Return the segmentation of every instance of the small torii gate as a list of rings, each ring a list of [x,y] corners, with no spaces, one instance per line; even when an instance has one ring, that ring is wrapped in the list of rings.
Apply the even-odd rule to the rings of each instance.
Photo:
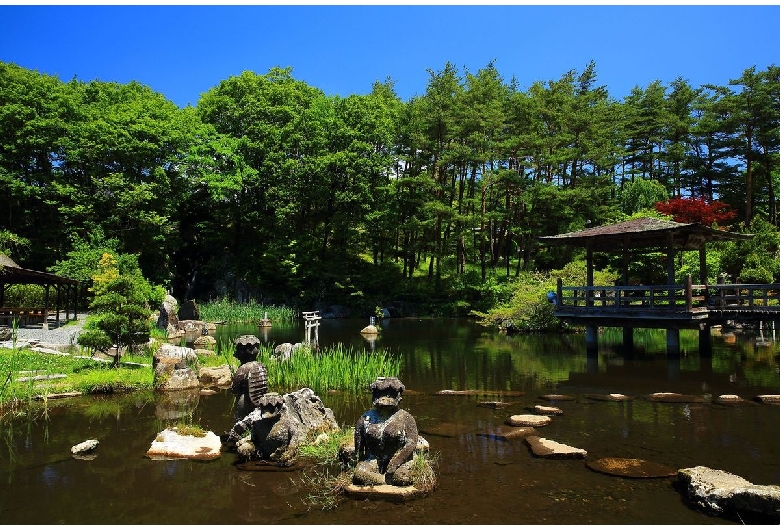
[[[311,335],[314,330],[314,343],[317,344],[319,339],[318,333],[321,317],[318,311],[312,311],[310,312],[301,312],[305,323],[305,335],[306,333],[305,341],[307,345],[312,343]]]

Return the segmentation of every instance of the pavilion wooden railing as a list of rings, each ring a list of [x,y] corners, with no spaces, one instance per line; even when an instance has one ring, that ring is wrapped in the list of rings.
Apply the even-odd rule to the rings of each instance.
[[[689,276],[685,284],[674,285],[576,286],[564,287],[559,278],[557,289],[556,310],[565,310],[579,308],[586,310],[590,308],[606,311],[622,312],[634,309],[674,311],[692,311],[696,308],[718,309],[737,308],[743,310],[780,311],[780,284],[732,284],[698,285],[692,283]]]

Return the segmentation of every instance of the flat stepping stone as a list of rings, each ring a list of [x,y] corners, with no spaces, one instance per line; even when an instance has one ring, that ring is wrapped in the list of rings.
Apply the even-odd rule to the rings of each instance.
[[[529,446],[534,455],[540,457],[554,459],[578,459],[583,458],[588,455],[586,450],[559,443],[545,438],[541,438],[537,436],[527,436],[525,441]]]
[[[549,416],[533,414],[523,414],[519,415],[512,415],[506,420],[506,424],[517,427],[537,427],[547,425],[553,420]]]
[[[536,405],[532,409],[534,413],[544,415],[562,415],[564,411],[557,407]]]
[[[700,396],[686,395],[677,393],[667,392],[661,392],[657,393],[654,393],[647,396],[649,400],[656,402],[673,403],[703,403],[706,401]]]
[[[665,465],[639,459],[617,458],[608,457],[599,459],[595,461],[586,463],[586,467],[594,471],[610,475],[634,478],[659,478],[672,477],[677,475],[677,470]]]
[[[418,489],[413,486],[407,486],[403,487],[388,485],[381,485],[365,486],[350,484],[344,488],[344,494],[351,498],[361,500],[367,499],[376,500],[403,501],[412,498],[424,495],[424,491]]]
[[[576,397],[575,396],[560,394],[546,394],[538,397],[539,399],[547,401],[575,401]]]
[[[28,377],[21,377],[16,379],[17,383],[18,382],[41,381],[66,378],[67,376],[64,374],[48,374],[46,375],[39,375]]]
[[[519,391],[500,391],[478,390],[456,390],[446,389],[436,392],[436,395],[464,395],[469,396],[473,395],[486,396],[498,395],[500,396],[517,397],[522,396],[526,393]]]
[[[726,394],[718,396],[713,402],[717,404],[733,406],[756,406],[759,404],[757,402],[744,399],[737,395]]]
[[[774,404],[780,404],[780,395],[760,395],[756,396],[755,400],[761,403]]]
[[[515,404],[511,402],[495,401],[485,401],[477,403],[477,406],[485,408],[498,409],[505,408]]]
[[[633,397],[627,396],[623,394],[615,393],[609,394],[589,394],[585,395],[586,398],[597,401],[615,401],[619,402],[630,401],[634,399]]]
[[[519,439],[521,440],[529,436],[534,436],[538,434],[536,430],[532,427],[504,428],[500,427],[494,432],[477,434],[479,436],[502,441],[510,441]]]

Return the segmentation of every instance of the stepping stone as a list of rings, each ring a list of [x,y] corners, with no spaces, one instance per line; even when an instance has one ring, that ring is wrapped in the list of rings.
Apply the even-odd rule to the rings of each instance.
[[[71,392],[59,393],[42,395],[38,395],[33,399],[40,400],[46,400],[61,399],[71,397],[75,397],[83,395],[82,392],[73,391],[75,392]]]
[[[661,392],[648,395],[648,399],[655,402],[674,403],[703,403],[706,401],[700,396],[686,395],[677,393],[665,392]]]
[[[379,499],[393,501],[402,501],[423,495],[425,492],[412,486],[407,486],[403,487],[388,485],[361,486],[359,485],[349,484],[344,488],[344,492],[348,497],[359,500],[368,499],[374,500]]]
[[[639,459],[615,458],[602,458],[595,461],[586,463],[586,467],[594,471],[610,475],[634,478],[660,478],[676,476],[677,470],[665,465]]]
[[[532,409],[536,414],[547,415],[562,415],[563,411],[557,407],[537,405]]]
[[[620,402],[629,401],[633,400],[634,398],[623,394],[615,393],[609,394],[589,394],[585,395],[585,397],[592,400],[601,401],[616,401]]]
[[[466,396],[477,395],[483,396],[495,395],[513,397],[523,396],[526,393],[519,391],[500,391],[478,390],[456,390],[447,389],[436,392],[436,395],[468,395]]]
[[[487,408],[496,409],[505,408],[514,404],[510,402],[496,401],[486,401],[477,403],[477,406]]]
[[[733,406],[756,406],[759,404],[754,401],[744,399],[737,395],[731,395],[727,394],[718,396],[713,402],[717,404]]]
[[[577,459],[587,457],[587,451],[583,449],[577,448],[556,442],[545,438],[541,438],[537,436],[528,436],[524,439],[535,456],[553,459]]]
[[[478,436],[503,441],[510,441],[518,439],[521,440],[528,436],[537,435],[537,431],[532,427],[521,427],[508,429],[500,427],[493,432],[477,434]]]
[[[760,395],[755,398],[758,402],[762,403],[775,404],[780,404],[780,395]]]
[[[547,425],[552,421],[550,417],[545,415],[527,414],[522,414],[520,415],[512,415],[506,420],[506,424],[517,427],[537,427]]]
[[[548,394],[540,396],[539,395],[539,399],[550,401],[575,401],[577,397],[568,395],[560,394]]]

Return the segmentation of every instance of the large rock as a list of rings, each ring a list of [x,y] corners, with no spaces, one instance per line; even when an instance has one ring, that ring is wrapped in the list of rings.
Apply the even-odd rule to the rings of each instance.
[[[212,387],[227,388],[231,387],[233,374],[231,372],[228,365],[224,365],[217,367],[201,367],[198,373],[198,378],[202,387]]]
[[[685,488],[685,492],[690,500],[707,512],[719,515],[739,515],[744,516],[749,514],[769,519],[776,523],[780,522],[780,486],[772,485],[756,485],[739,476],[723,471],[701,466],[677,470],[678,479]]]
[[[175,329],[178,323],[177,311],[178,309],[178,302],[174,297],[167,294],[160,308],[157,323],[157,327],[162,330],[168,330],[170,325]]]
[[[200,384],[196,373],[191,366],[197,366],[197,356],[192,348],[176,346],[169,344],[162,344],[153,357],[154,380],[153,385],[156,390],[167,391],[177,391],[195,388],[199,388]]]
[[[158,434],[145,455],[154,460],[187,459],[207,461],[220,458],[221,444],[220,438],[214,433],[210,431],[206,432],[204,436],[186,435],[180,434],[176,428],[165,430]]]
[[[179,320],[200,320],[200,312],[195,300],[187,300],[181,304],[178,310],[178,316]]]

